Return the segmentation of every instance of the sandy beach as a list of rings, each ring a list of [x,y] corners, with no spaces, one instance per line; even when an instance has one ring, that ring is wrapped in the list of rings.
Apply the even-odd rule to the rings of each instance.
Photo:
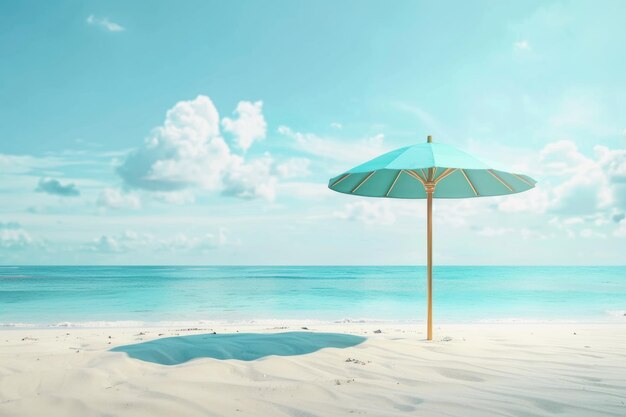
[[[424,416],[626,416],[626,327],[622,324],[482,324],[448,325],[438,327],[433,342],[424,341],[423,326],[357,323],[318,325],[304,324],[275,327],[259,325],[224,325],[192,329],[170,328],[91,328],[16,329],[0,331],[0,416],[299,416],[303,417],[352,415],[393,416],[415,415]],[[174,358],[181,364],[165,365],[130,357],[127,353],[109,351],[113,348],[174,337],[214,333],[218,335],[233,334],[234,340],[246,333],[268,334],[278,342],[267,346],[267,356],[252,360],[222,360],[208,357]],[[282,351],[280,339],[285,332],[301,332],[305,340],[317,340],[313,332],[338,333],[364,337],[364,341],[345,348],[323,348],[301,355]],[[246,343],[254,348],[254,339],[246,339]]]

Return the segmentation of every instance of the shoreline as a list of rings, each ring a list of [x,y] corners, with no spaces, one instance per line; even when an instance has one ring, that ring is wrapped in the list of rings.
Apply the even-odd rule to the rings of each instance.
[[[421,326],[426,324],[425,320],[353,319],[329,320],[305,319],[252,319],[250,320],[179,320],[147,321],[133,320],[91,321],[73,322],[65,321],[53,323],[0,323],[0,331],[6,330],[33,329],[46,329],[83,328],[88,329],[111,328],[137,328],[141,327],[154,328],[211,326],[260,326],[283,325],[292,326],[305,325],[332,326],[365,324],[366,325],[402,326],[407,325]],[[513,318],[470,320],[461,322],[440,320],[434,324],[446,326],[494,325],[514,325],[518,324],[539,325],[564,325],[571,324],[594,325],[626,325],[626,313],[618,312],[614,315],[600,319],[540,319]]]

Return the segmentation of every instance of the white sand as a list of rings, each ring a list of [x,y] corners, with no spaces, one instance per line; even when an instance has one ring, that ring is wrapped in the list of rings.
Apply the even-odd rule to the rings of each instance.
[[[163,337],[207,332],[151,328],[49,329],[0,330],[0,416],[272,416],[456,416],[626,416],[626,325],[574,324],[453,325],[438,327],[435,341],[424,342],[423,326],[391,325],[338,324],[310,327],[312,331],[342,332],[367,336],[365,343],[343,349],[329,348],[298,356],[272,356],[248,362],[236,360],[195,359],[174,367],[131,359],[124,353],[108,352],[111,347]],[[221,326],[213,328],[217,332],[276,332],[300,330],[293,326],[287,329],[269,329],[265,326]],[[360,362],[345,362],[348,357]]]

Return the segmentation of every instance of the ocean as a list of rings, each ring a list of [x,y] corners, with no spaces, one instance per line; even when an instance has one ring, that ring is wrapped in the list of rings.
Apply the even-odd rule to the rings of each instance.
[[[215,322],[367,321],[423,322],[426,314],[426,267],[394,266],[245,266],[1,266],[0,271],[0,326],[101,326],[195,324]],[[434,323],[533,321],[546,322],[626,322],[626,267],[596,267],[440,266],[434,268]]]

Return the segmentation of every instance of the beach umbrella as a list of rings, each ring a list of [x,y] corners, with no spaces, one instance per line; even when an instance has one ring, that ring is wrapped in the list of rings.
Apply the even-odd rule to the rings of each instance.
[[[433,198],[469,198],[494,196],[518,193],[534,188],[536,181],[525,175],[498,170],[476,158],[452,146],[440,143],[432,143],[432,137],[428,136],[427,142],[394,150],[362,164],[329,180],[329,189],[343,193],[371,197],[413,199],[427,199],[427,302],[428,306],[427,327],[427,339],[432,341],[432,212]]]

